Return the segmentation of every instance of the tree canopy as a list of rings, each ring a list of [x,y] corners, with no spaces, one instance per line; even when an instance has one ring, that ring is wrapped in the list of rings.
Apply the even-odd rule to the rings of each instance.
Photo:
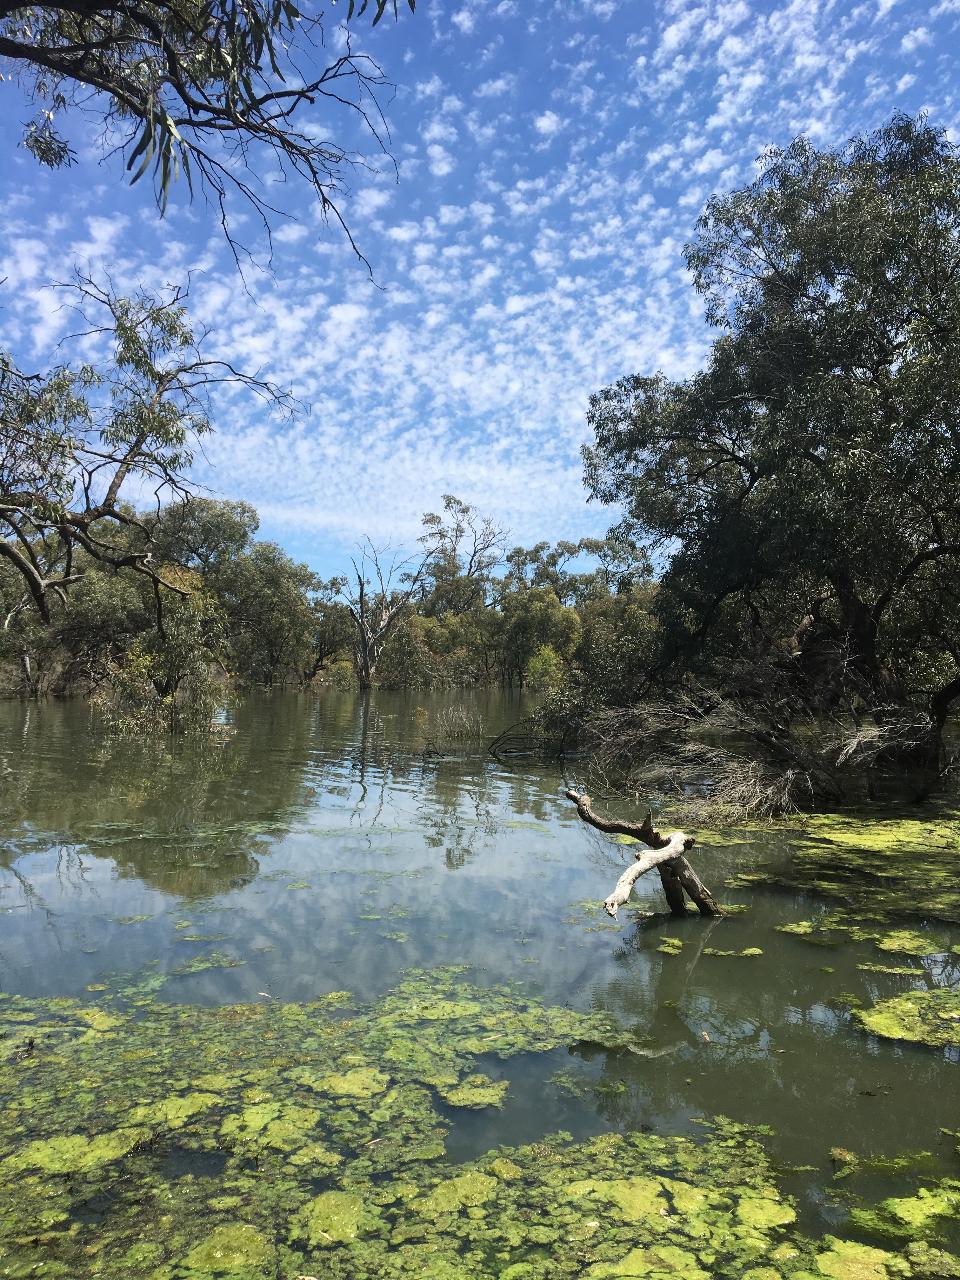
[[[133,0],[57,0],[35,5],[0,0],[0,58],[8,59],[37,111],[25,124],[24,144],[40,163],[57,169],[77,159],[63,122],[81,113],[101,123],[104,149],[121,151],[133,183],[149,173],[160,212],[165,209],[174,181],[182,174],[191,192],[196,180],[218,207],[223,229],[236,253],[238,243],[229,227],[228,196],[236,192],[256,209],[269,236],[271,214],[278,212],[266,196],[262,178],[271,171],[303,181],[323,210],[347,229],[338,204],[345,174],[352,162],[349,150],[329,137],[329,114],[345,112],[356,118],[382,147],[386,133],[378,94],[387,82],[377,62],[349,47],[333,59],[324,50],[323,18],[303,12],[292,0]],[[400,0],[349,0],[346,19],[372,13],[374,26],[389,9],[397,17]],[[416,0],[404,0],[412,12]]]
[[[666,635],[661,659],[686,662],[712,645],[750,662],[762,650],[810,697],[883,716],[893,708],[917,708],[937,733],[960,688],[960,222],[960,154],[942,130],[897,114],[879,131],[834,150],[816,150],[805,138],[767,156],[755,183],[709,202],[685,257],[712,324],[721,330],[705,368],[689,379],[671,380],[660,374],[629,376],[591,398],[589,417],[595,443],[585,451],[588,488],[600,500],[625,505],[626,524],[668,559],[657,604]]]
[[[50,621],[50,603],[97,562],[117,569],[128,567],[160,584],[163,580],[148,541],[133,545],[123,530],[142,524],[129,506],[130,490],[143,504],[152,498],[157,507],[188,493],[186,476],[196,441],[210,429],[209,396],[212,389],[227,383],[245,388],[275,407],[289,408],[289,398],[273,385],[202,353],[203,336],[190,329],[184,306],[184,289],[172,289],[165,298],[142,293],[126,299],[88,279],[79,278],[73,291],[83,338],[101,343],[111,355],[97,365],[64,363],[44,374],[24,373],[6,353],[0,355],[0,558],[15,570],[17,590],[7,609],[17,613],[32,603],[45,623]]]

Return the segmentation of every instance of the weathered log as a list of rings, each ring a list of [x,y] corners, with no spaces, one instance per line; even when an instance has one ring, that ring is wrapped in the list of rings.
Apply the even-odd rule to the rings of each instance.
[[[684,890],[679,874],[676,859],[660,864],[657,869],[668,906],[672,915],[679,917],[685,916],[687,912]]]
[[[723,911],[709,890],[703,883],[685,856],[676,860],[677,873],[681,886],[697,907],[701,915],[723,917]]]
[[[603,818],[593,812],[588,795],[568,789],[564,794],[576,804],[579,816],[590,825],[607,834],[619,834],[628,836],[641,841],[654,849],[664,848],[669,842],[670,837],[666,837],[652,827],[652,814],[648,812],[642,824]],[[695,842],[689,837],[691,845]]]
[[[722,909],[693,869],[685,855],[687,850],[695,844],[695,838],[679,830],[665,836],[653,827],[652,815],[649,811],[641,824],[603,818],[593,812],[588,795],[568,790],[564,794],[576,804],[579,817],[590,825],[607,834],[627,835],[647,845],[650,851],[637,851],[636,862],[621,875],[613,891],[604,902],[605,910],[615,919],[618,910],[627,900],[637,879],[655,866],[659,871],[664,892],[672,915],[686,915],[685,892],[704,916],[723,916]]]
[[[681,832],[676,832],[677,841],[670,841],[662,848],[655,850],[648,850],[637,855],[637,860],[620,877],[613,891],[604,902],[605,909],[611,917],[616,917],[618,908],[626,902],[637,879],[657,865],[672,862],[684,854],[686,836]]]

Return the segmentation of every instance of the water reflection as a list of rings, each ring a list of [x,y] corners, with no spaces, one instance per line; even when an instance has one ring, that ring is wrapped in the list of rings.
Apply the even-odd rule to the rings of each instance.
[[[580,1138],[605,1127],[693,1131],[698,1117],[717,1114],[774,1126],[780,1160],[815,1167],[804,1190],[812,1214],[828,1219],[829,1147],[888,1153],[923,1143],[954,1176],[956,1161],[939,1129],[960,1127],[951,1056],[873,1040],[853,1027],[841,997],[880,1000],[916,984],[960,981],[956,956],[917,959],[914,976],[861,971],[856,964],[878,958],[870,943],[827,948],[775,931],[776,924],[813,916],[821,905],[805,895],[742,890],[730,894],[748,910],[716,923],[633,913],[613,927],[597,906],[631,854],[578,822],[564,798],[560,768],[523,762],[504,769],[478,741],[443,742],[439,728],[448,697],[323,694],[320,698],[279,696],[251,701],[237,712],[234,734],[217,743],[146,744],[103,739],[90,710],[78,704],[0,708],[0,984],[27,994],[76,994],[114,982],[117,971],[155,976],[163,1000],[207,1002],[308,999],[344,987],[371,999],[392,986],[403,967],[466,964],[483,982],[521,982],[548,1003],[607,1009],[642,1040],[641,1053],[612,1053],[590,1046],[509,1064],[511,1088],[504,1111],[459,1117],[450,1142],[454,1158],[565,1128]],[[756,867],[783,852],[762,843],[697,851],[704,877],[719,890],[731,872]],[[518,704],[495,694],[474,699],[490,737],[519,716]],[[659,910],[659,889],[642,882],[637,909]],[[762,957],[710,956],[709,952],[759,946]],[[676,955],[659,951],[664,934],[683,943]]]

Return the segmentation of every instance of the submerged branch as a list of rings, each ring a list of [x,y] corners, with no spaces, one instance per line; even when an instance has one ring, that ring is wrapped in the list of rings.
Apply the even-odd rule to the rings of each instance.
[[[604,901],[605,911],[615,919],[618,909],[627,901],[636,881],[649,870],[672,862],[679,884],[694,902],[702,915],[722,916],[722,909],[696,874],[685,857],[686,851],[694,846],[695,838],[682,831],[676,831],[664,836],[652,826],[652,815],[649,811],[641,824],[602,818],[592,810],[589,796],[568,789],[564,794],[576,804],[579,817],[590,825],[607,834],[626,835],[648,845],[648,851],[637,853],[635,864],[623,872],[612,892]],[[672,901],[673,910],[685,910],[682,905],[678,908]]]

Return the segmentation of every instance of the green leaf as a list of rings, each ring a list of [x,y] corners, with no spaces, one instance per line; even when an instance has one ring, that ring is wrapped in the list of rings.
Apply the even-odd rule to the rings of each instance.
[[[142,132],[127,162],[126,167],[129,171],[140,155],[151,142],[153,135],[152,123],[148,121],[144,123]],[[135,177],[132,181],[136,181]]]
[[[139,167],[131,178],[131,185],[135,184],[143,175],[148,167],[153,157],[155,149],[155,144],[152,130],[148,138],[146,153]]]

